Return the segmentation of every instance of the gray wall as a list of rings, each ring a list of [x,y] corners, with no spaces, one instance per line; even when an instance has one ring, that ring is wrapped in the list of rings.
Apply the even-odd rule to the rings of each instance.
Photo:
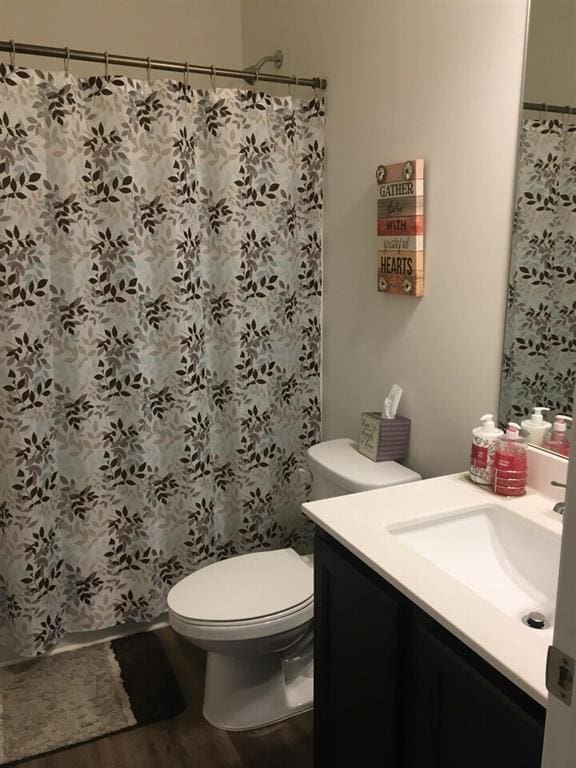
[[[0,39],[13,39],[17,41],[91,50],[171,60],[188,60],[192,63],[236,67],[242,65],[241,16],[241,0],[0,0]],[[20,65],[40,67],[46,69],[63,69],[63,64],[59,60],[18,56]],[[72,62],[71,71],[77,74],[95,74],[95,64]],[[110,69],[137,77],[145,77],[143,70]],[[191,84],[206,86],[206,77],[190,80]],[[165,77],[169,75],[153,71],[152,77]]]
[[[576,5],[574,0],[531,0],[525,87],[525,100],[532,102],[576,106]],[[528,115],[533,118],[537,115],[533,112]]]
[[[385,391],[396,381],[406,390],[401,411],[414,420],[409,464],[427,477],[457,471],[467,467],[471,429],[485,411],[496,411],[498,398],[526,13],[526,0],[481,1],[344,0],[243,0],[243,42],[246,61],[257,57],[264,50],[282,47],[286,55],[285,71],[301,75],[320,74],[328,77],[323,389],[325,437],[357,436],[361,410],[380,410]],[[426,159],[426,296],[421,299],[383,295],[376,292],[375,219],[375,165],[416,157]]]

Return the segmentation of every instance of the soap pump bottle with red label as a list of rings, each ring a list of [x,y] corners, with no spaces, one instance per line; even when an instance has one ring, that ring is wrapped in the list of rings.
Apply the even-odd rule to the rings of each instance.
[[[519,496],[525,494],[527,475],[527,444],[525,439],[520,436],[520,426],[514,422],[510,422],[507,427],[506,433],[496,440],[494,459],[494,474],[493,489],[497,494],[505,496]]]
[[[572,421],[571,417],[564,415],[557,415],[552,426],[547,432],[544,438],[543,447],[547,449],[568,457],[570,452],[570,443],[567,432],[567,423]]]
[[[484,485],[491,486],[493,479],[493,462],[496,439],[503,434],[503,431],[495,426],[493,414],[487,414],[481,417],[481,426],[475,428],[472,432],[472,440],[470,466],[469,476],[473,482]]]

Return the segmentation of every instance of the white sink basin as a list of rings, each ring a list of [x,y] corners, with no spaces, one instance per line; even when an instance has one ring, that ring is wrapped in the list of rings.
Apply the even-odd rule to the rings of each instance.
[[[393,525],[388,529],[399,541],[472,590],[508,616],[519,621],[527,614],[534,611],[544,614],[551,626],[546,630],[526,630],[551,634],[554,618],[561,540],[560,536],[539,526],[501,506],[495,504],[468,508],[449,515],[405,525]]]

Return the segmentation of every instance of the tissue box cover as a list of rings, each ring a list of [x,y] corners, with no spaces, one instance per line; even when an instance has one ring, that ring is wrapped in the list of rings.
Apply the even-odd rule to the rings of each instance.
[[[393,419],[382,419],[380,412],[364,412],[361,416],[361,426],[358,447],[359,452],[374,461],[400,460],[406,458],[408,452],[411,420],[400,415]]]

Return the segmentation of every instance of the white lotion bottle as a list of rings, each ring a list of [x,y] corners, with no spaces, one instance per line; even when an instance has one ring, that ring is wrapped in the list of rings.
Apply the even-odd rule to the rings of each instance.
[[[503,435],[503,431],[495,426],[494,418],[492,414],[486,414],[480,418],[481,426],[475,428],[472,432],[472,443],[469,476],[473,482],[484,485],[491,486],[493,481],[493,469],[495,446],[497,438]]]
[[[547,431],[552,427],[551,423],[544,420],[543,412],[551,410],[546,407],[534,407],[533,412],[530,418],[526,419],[521,422],[522,435],[530,443],[538,446],[542,445]]]

